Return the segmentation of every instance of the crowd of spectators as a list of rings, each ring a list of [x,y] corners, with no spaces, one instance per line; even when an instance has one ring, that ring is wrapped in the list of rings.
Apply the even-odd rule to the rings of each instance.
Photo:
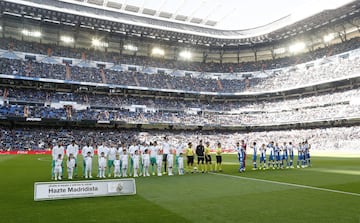
[[[262,111],[271,112],[292,110],[301,109],[309,107],[321,107],[340,104],[349,104],[360,96],[360,89],[355,89],[336,92],[325,93],[316,95],[299,97],[287,99],[265,100],[254,102],[247,102],[239,100],[228,100],[214,101],[180,98],[170,98],[148,97],[132,95],[104,94],[97,94],[94,92],[89,93],[67,92],[61,92],[41,90],[13,88],[0,88],[0,97],[4,95],[5,90],[6,92],[5,101],[14,104],[34,103],[41,105],[53,103],[57,103],[61,101],[73,102],[89,107],[100,107],[117,109],[118,108],[126,108],[133,105],[145,106],[152,110],[175,110],[184,111],[190,108],[194,108],[210,112],[227,112],[231,111],[232,113],[254,111]]]
[[[296,99],[254,102],[248,102],[234,101],[230,103],[225,101],[210,103],[206,101],[178,99],[156,99],[133,96],[75,93],[28,90],[7,88],[3,90],[4,105],[0,109],[0,115],[4,117],[10,116],[36,118],[50,118],[64,120],[77,120],[122,121],[135,124],[158,123],[164,123],[194,125],[264,125],[271,124],[309,122],[323,120],[334,120],[351,117],[360,117],[360,104],[353,101],[358,101],[359,89],[355,89],[341,92],[324,94]],[[60,108],[52,105],[59,102],[63,103]],[[144,106],[138,111],[133,106]],[[79,108],[72,107],[74,102]],[[196,112],[190,112],[193,108]]]
[[[72,66],[69,69],[68,79],[76,81],[98,83],[105,83],[129,86],[135,86],[159,89],[172,89],[190,91],[221,92],[242,92],[247,91],[252,92],[257,91],[259,92],[269,90],[280,90],[286,88],[293,88],[308,84],[313,84],[317,82],[328,81],[356,74],[360,71],[360,58],[342,59],[318,66],[277,70],[277,72],[273,72],[266,77],[245,79],[221,79],[197,78],[188,76],[180,77],[164,74],[147,74],[133,71],[116,71],[107,69]],[[66,80],[66,66],[58,64],[51,64],[31,61],[13,60],[4,58],[0,58],[0,73],[31,77],[35,77]]]
[[[249,89],[249,91],[256,91],[281,89],[295,87],[323,81],[329,81],[334,79],[343,77],[357,73],[360,71],[360,58],[350,59],[343,59],[339,58],[337,62],[333,63],[330,63],[319,66],[289,69],[287,70],[282,70],[277,73],[272,74],[270,77],[260,79],[256,85],[252,85]]]
[[[104,129],[88,129],[66,128],[25,127],[11,128],[5,127],[0,130],[0,150],[44,150],[49,148],[55,141],[63,141],[67,146],[74,138],[81,148],[88,142],[95,146],[100,144],[104,141],[111,141],[117,144],[123,143],[130,145],[133,141],[149,143],[151,141],[157,141],[161,143],[164,136],[166,136],[173,147],[181,145],[185,146],[189,141],[196,145],[200,140],[209,141],[212,149],[216,146],[217,142],[221,142],[223,149],[230,150],[234,149],[237,142],[243,139],[249,145],[255,141],[260,145],[272,141],[282,143],[291,141],[295,145],[306,140],[311,144],[312,151],[335,151],[339,153],[346,151],[356,153],[360,153],[360,126],[354,127],[344,127],[322,128],[299,130],[291,130],[263,132],[251,132],[247,133],[239,132],[219,132],[215,131],[211,132],[196,132],[183,131],[179,132],[165,131],[142,131],[126,130]]]
[[[353,97],[358,99],[359,89],[294,99],[264,101],[258,102],[224,101],[212,101],[154,98],[105,94],[64,92],[10,88],[0,90],[4,103],[0,108],[0,117],[16,117],[47,118],[63,120],[93,120],[122,121],[135,124],[154,123],[163,123],[194,125],[260,125],[307,122],[322,120],[333,120],[350,117],[360,117],[360,103],[352,103]],[[345,127],[320,129],[246,133],[223,133],[219,132],[207,133],[142,132],[111,130],[28,128],[1,128],[0,149],[45,149],[53,139],[62,139],[67,142],[75,138],[81,146],[89,140],[96,144],[105,140],[127,142],[132,140],[147,141],[160,140],[164,134],[169,135],[175,145],[189,141],[196,142],[200,139],[212,142],[221,142],[227,150],[233,148],[237,140],[244,139],[249,142],[255,140],[259,142],[307,140],[318,150],[341,150],[345,148],[360,149],[360,127]],[[104,82],[103,73],[107,83],[131,86],[137,86],[162,89],[172,89],[193,91],[230,92],[277,90],[348,76],[360,71],[360,62],[358,58],[342,59],[318,66],[300,68],[294,67],[276,71],[265,78],[250,78],[249,80],[213,79],[187,77],[177,77],[165,74],[145,74],[140,72],[120,71],[98,68],[70,66],[70,80],[100,83]],[[338,53],[359,47],[359,42],[357,38],[344,43],[294,57],[262,62],[261,66],[256,63],[226,64],[206,63],[206,64],[165,60],[142,57],[118,56],[115,62],[115,55],[92,50],[67,48],[36,43],[29,43],[5,38],[0,40],[0,48],[5,49],[13,41],[14,50],[34,53],[47,54],[47,48],[52,48],[52,55],[74,58],[81,58],[83,50],[89,59],[95,60],[177,69],[206,71],[211,72],[246,71],[287,66]],[[32,77],[37,77],[63,80],[67,78],[66,65],[0,58],[0,73]],[[71,107],[54,108],[50,105],[59,101],[75,102],[87,108],[79,110]],[[134,111],[129,108],[134,105],[147,106],[151,111]],[[192,107],[202,111],[196,113],[188,112]]]
[[[161,58],[129,55],[120,54],[120,52],[109,52],[98,50],[91,48],[87,49],[83,48],[76,48],[63,46],[52,44],[46,44],[34,42],[28,42],[10,38],[2,38],[0,42],[0,49],[6,50],[10,49],[17,51],[38,54],[57,56],[70,58],[83,59],[84,57],[88,60],[96,61],[109,62],[117,64],[124,64],[163,68],[178,70],[184,70],[202,72],[229,73],[236,72],[242,72],[257,71],[265,69],[272,69],[290,66],[345,52],[360,47],[360,43],[359,38],[355,37],[345,42],[332,45],[323,48],[319,48],[307,53],[268,60],[234,63],[220,63],[211,61],[199,62],[195,62],[179,60],[173,60]]]
[[[308,122],[323,120],[333,120],[351,117],[360,117],[360,103],[352,103],[353,98],[359,97],[360,89],[293,99],[255,102],[227,101],[215,101],[211,102],[196,100],[153,98],[87,93],[40,91],[28,89],[9,89],[0,89],[4,103],[0,108],[0,117],[17,117],[46,118],[64,120],[93,120],[122,121],[135,124],[154,123],[164,123],[192,125],[261,125]],[[191,91],[228,92],[279,90],[348,76],[360,72],[360,58],[340,59],[325,64],[299,68],[294,65],[360,48],[360,38],[354,38],[348,41],[294,56],[263,61],[232,63],[216,63],[210,60],[205,63],[139,56],[122,55],[118,52],[105,52],[99,50],[67,47],[50,44],[28,42],[7,38],[0,38],[0,49],[55,56],[123,64],[203,72],[230,73],[268,70],[278,68],[285,68],[267,73],[267,77],[245,79],[217,79],[197,78],[189,76],[179,77],[166,74],[146,74],[139,71],[118,71],[107,69],[75,66],[70,65],[67,75],[66,65],[0,58],[0,73],[14,75],[98,83],[103,83],[164,89],[171,89]],[[3,126],[0,131],[0,150],[28,150],[47,149],[54,140],[62,140],[67,144],[74,138],[81,147],[90,141],[95,145],[108,140],[119,143],[124,142],[129,144],[134,140],[141,142],[160,141],[166,134],[173,145],[184,145],[188,142],[197,143],[200,139],[211,142],[212,148],[220,141],[225,149],[233,149],[238,141],[243,139],[249,144],[255,140],[259,144],[271,141],[296,143],[307,140],[312,144],[312,149],[320,151],[331,150],[342,151],[346,149],[359,152],[360,144],[360,126],[355,127],[325,128],[263,132],[236,133],[212,132],[192,132],[154,131],[142,132],[130,130],[28,127],[11,128]],[[87,108],[79,110],[71,107],[54,108],[50,105],[59,101],[75,102]],[[144,105],[152,111],[134,111],[128,108],[134,105]],[[188,113],[191,108],[201,109],[199,113]]]
[[[349,90],[338,92],[334,92],[318,95],[300,97],[296,98],[271,101],[264,100],[259,102],[253,103],[244,103],[238,104],[234,103],[230,104],[230,108],[237,111],[244,111],[253,110],[257,111],[261,110],[270,112],[273,111],[285,110],[294,109],[300,109],[306,107],[317,107],[329,105],[342,104],[348,104],[354,100],[358,100],[357,98],[360,94],[360,89],[352,89],[354,90]]]

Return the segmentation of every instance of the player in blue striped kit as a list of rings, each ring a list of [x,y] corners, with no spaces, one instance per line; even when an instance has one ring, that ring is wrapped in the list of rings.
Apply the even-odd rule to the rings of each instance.
[[[253,146],[251,147],[253,150],[253,160],[252,158],[253,162],[253,170],[257,170],[257,147],[256,142],[253,142]]]
[[[281,145],[282,156],[281,159],[282,159],[281,164],[281,168],[284,168],[284,162],[286,162],[286,168],[289,168],[289,159],[287,145],[285,141],[282,147]]]
[[[280,150],[280,146],[279,148],[278,143],[275,143],[274,150],[275,157],[276,163],[276,168],[279,169],[280,167],[281,159]]]
[[[287,147],[288,154],[290,159],[289,164],[289,166],[287,167],[291,168],[295,168],[293,167],[294,153],[294,149],[292,143],[293,142],[289,142],[289,145]]]
[[[268,168],[270,168],[270,164],[272,163],[272,168],[275,169],[275,150],[274,143],[273,141],[271,142],[266,146],[269,148],[269,155]]]
[[[304,154],[305,166],[310,167],[311,167],[310,152],[311,145],[309,144],[307,140],[306,140],[304,144]]]
[[[300,165],[303,165],[303,148],[302,143],[299,143],[298,147],[297,148],[298,153],[297,164],[297,168],[300,168]]]
[[[307,144],[306,146],[305,142],[302,142],[302,163],[301,167],[304,168],[306,167],[306,150],[307,148],[306,149]]]
[[[239,172],[244,172],[245,170],[244,161],[245,155],[245,151],[243,147],[241,146],[240,145],[239,141],[236,145],[236,149],[238,154],[238,158],[240,166],[239,168]]]
[[[259,169],[261,169],[261,164],[263,164],[263,168],[265,171],[266,167],[266,148],[265,144],[261,144],[263,145],[259,148],[260,154],[260,158]]]

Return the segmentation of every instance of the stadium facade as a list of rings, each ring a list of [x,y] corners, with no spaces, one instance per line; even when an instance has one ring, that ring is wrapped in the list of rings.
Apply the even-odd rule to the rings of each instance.
[[[111,1],[96,1],[78,2],[51,0],[37,0],[21,1],[5,0],[0,2],[1,49],[0,54],[2,67],[0,81],[3,91],[1,123],[10,127],[27,125],[94,127],[144,129],[173,129],[243,131],[325,127],[359,125],[360,115],[357,111],[358,97],[346,98],[346,92],[358,89],[360,80],[356,64],[359,54],[360,1],[354,1],[333,10],[326,10],[300,21],[291,22],[291,15],[264,26],[246,30],[219,30],[207,25],[187,24],[131,14],[116,12],[116,5],[110,5]],[[307,121],[301,120],[302,113],[296,118],[281,122],[274,121],[252,122],[245,119],[257,119],[277,112],[260,109],[268,103],[278,103],[306,98],[330,96],[334,93],[345,94],[335,103],[321,103],[277,109],[280,115],[289,111],[296,116],[298,112],[312,113],[337,110],[339,105],[344,114],[334,116],[315,117]],[[29,100],[19,98],[15,95],[25,95],[40,94]],[[294,75],[294,80],[281,78],[287,75]],[[105,95],[109,101],[105,103],[100,99]],[[63,100],[58,95],[72,95]],[[117,100],[130,100],[122,103],[111,102]],[[183,122],[189,115],[193,120]],[[334,71],[343,63],[342,70]],[[243,122],[232,122],[245,117]],[[248,108],[255,104],[254,109]],[[155,102],[161,100],[160,105]]]

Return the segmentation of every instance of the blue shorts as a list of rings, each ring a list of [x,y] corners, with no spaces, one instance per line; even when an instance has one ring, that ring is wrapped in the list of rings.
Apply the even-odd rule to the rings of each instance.
[[[260,156],[260,162],[266,162],[266,157],[264,156]]]
[[[274,160],[274,156],[272,155],[269,156],[269,161],[273,161]]]
[[[253,158],[254,163],[257,159],[257,156],[255,154],[253,157]]]
[[[294,159],[294,155],[290,155],[290,159],[293,160]]]

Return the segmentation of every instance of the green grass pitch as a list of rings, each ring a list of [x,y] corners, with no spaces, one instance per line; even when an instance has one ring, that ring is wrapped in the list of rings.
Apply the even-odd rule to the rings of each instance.
[[[38,155],[5,155],[0,157],[0,222],[10,223],[15,222],[101,222],[105,223],[118,222],[258,222],[262,223],[279,222],[356,223],[360,223],[360,158],[339,158],[317,157],[312,158],[313,167],[301,169],[269,170],[252,171],[251,166],[247,166],[247,172],[241,174],[237,172],[238,167],[235,155],[224,155],[225,166],[223,174],[187,174],[183,176],[141,177],[136,179],[137,194],[132,196],[125,196],[60,200],[34,202],[33,197],[34,182],[50,181],[50,175],[51,167],[50,156]],[[252,165],[249,158],[246,165]],[[300,187],[306,185],[312,187]],[[281,184],[275,182],[286,182]],[[340,193],[342,191],[351,193]]]

